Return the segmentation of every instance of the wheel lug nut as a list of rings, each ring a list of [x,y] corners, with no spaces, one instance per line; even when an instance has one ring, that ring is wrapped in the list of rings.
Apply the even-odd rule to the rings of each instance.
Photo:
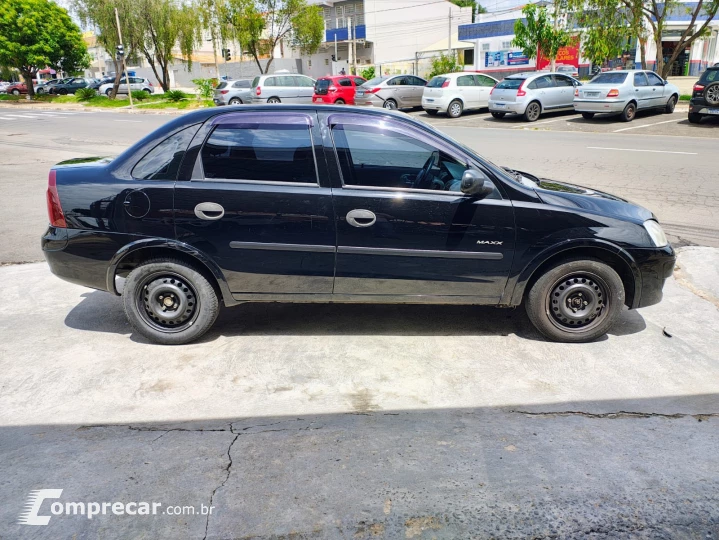
[[[585,306],[588,305],[588,302],[585,301],[584,304]]]

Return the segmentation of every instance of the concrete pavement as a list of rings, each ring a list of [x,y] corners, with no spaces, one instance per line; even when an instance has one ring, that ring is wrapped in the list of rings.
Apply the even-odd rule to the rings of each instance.
[[[0,536],[29,538],[88,537],[206,538],[264,537],[323,538],[614,537],[674,538],[719,535],[719,430],[719,354],[716,349],[719,317],[711,270],[719,267],[719,249],[693,248],[679,256],[682,279],[668,281],[662,304],[625,314],[607,339],[581,346],[543,342],[522,312],[465,307],[248,304],[224,311],[218,325],[199,343],[173,348],[152,345],[130,332],[118,298],[59,281],[41,263],[0,267],[5,307],[0,316]],[[44,488],[64,489],[61,501],[156,501],[165,506],[216,506],[213,516],[54,516],[47,527],[30,527],[14,523],[29,491]],[[40,513],[50,515],[48,500]]]

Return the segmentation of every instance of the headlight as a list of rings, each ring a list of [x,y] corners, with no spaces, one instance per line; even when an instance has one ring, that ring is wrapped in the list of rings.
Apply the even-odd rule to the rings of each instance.
[[[660,225],[656,221],[652,220],[648,220],[643,223],[645,229],[649,235],[652,241],[656,247],[664,247],[669,243],[665,234]]]

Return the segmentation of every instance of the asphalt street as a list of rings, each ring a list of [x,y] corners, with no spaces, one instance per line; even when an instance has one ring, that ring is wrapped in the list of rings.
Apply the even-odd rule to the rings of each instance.
[[[130,330],[118,297],[66,283],[52,276],[42,259],[38,240],[46,226],[45,188],[51,163],[77,156],[114,155],[170,118],[162,115],[0,108],[0,200],[2,309],[0,313],[0,538],[284,538],[299,539],[618,538],[719,539],[719,286],[719,205],[716,167],[717,125],[709,136],[675,136],[668,123],[615,133],[619,129],[663,121],[663,117],[584,132],[508,123],[497,128],[483,113],[452,120],[415,113],[497,163],[625,196],[652,209],[683,247],[661,304],[635,311],[624,311],[617,326],[601,341],[580,345],[548,343],[534,330],[523,311],[459,306],[401,306],[246,304],[222,311],[218,323],[201,341],[181,347],[154,346]],[[155,515],[101,514],[96,516],[55,514],[52,503],[72,504],[147,502],[160,505]],[[46,527],[17,523],[34,489],[63,490],[40,505],[38,514],[51,517]]]

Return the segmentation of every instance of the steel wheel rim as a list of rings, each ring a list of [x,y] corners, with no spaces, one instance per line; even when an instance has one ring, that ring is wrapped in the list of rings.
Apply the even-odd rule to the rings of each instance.
[[[387,101],[385,101],[384,106],[386,109],[390,109],[392,110],[396,109],[396,105],[393,101],[389,100]]]
[[[546,310],[552,323],[561,330],[572,333],[580,333],[588,331],[599,325],[606,317],[610,308],[609,288],[604,280],[597,275],[589,272],[575,272],[558,279],[552,286],[546,300]]]
[[[270,98],[268,101],[268,103],[272,104],[276,104],[281,102],[276,98]]]
[[[200,300],[194,288],[188,280],[174,272],[156,272],[145,278],[138,289],[136,301],[138,310],[144,322],[154,329],[164,333],[178,333],[190,327],[198,317],[200,309]]]
[[[706,90],[706,100],[712,104],[719,103],[719,85],[715,85]]]
[[[529,105],[528,117],[532,120],[536,120],[539,117],[540,111],[539,105],[535,103],[533,103]]]
[[[669,109],[673,111],[675,107],[676,103],[676,98],[672,97],[669,102]]]
[[[629,105],[627,108],[626,113],[626,115],[628,119],[632,119],[634,117],[635,111],[633,106]]]
[[[460,104],[454,103],[450,105],[450,114],[453,116],[459,116],[461,113],[461,109],[459,105]]]

